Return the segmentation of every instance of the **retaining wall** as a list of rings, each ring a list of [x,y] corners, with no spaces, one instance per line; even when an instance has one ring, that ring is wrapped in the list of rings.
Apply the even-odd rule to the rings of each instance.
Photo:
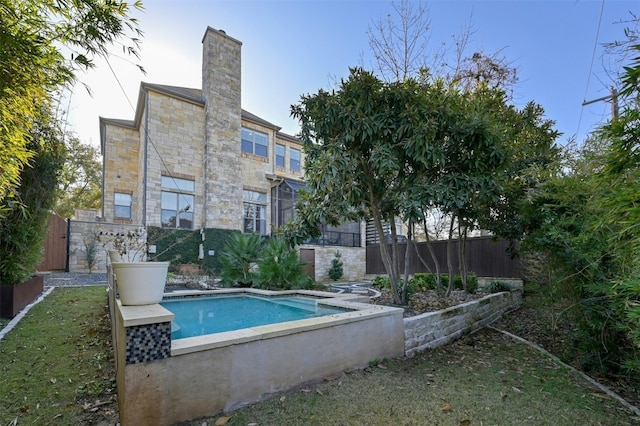
[[[438,347],[444,345],[486,325],[496,320],[505,312],[521,304],[522,291],[516,291],[496,293],[485,297],[440,311],[432,312],[404,319],[405,347],[405,355],[410,357],[421,351]]]

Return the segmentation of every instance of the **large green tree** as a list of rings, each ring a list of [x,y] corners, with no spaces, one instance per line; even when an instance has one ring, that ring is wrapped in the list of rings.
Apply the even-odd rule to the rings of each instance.
[[[118,42],[127,53],[137,54],[139,30],[135,18],[129,16],[133,8],[140,9],[143,5],[138,1],[131,3],[119,0],[0,0],[0,123],[0,216],[6,211],[9,203],[16,200],[15,192],[20,183],[20,175],[35,152],[29,148],[30,133],[41,106],[58,97],[63,86],[74,84],[77,70],[92,67],[96,57],[108,55],[108,49]]]
[[[102,165],[97,147],[89,144],[83,144],[77,137],[67,135],[66,139],[67,155],[60,175],[58,197],[54,209],[57,214],[65,218],[72,217],[76,208],[91,209],[99,209],[101,204],[101,187]]]
[[[482,200],[498,199],[500,188],[492,177],[504,167],[506,150],[501,135],[501,126],[491,108],[492,103],[504,101],[501,92],[487,89],[487,93],[472,96],[449,86],[439,80],[429,83],[408,78],[400,82],[385,83],[363,69],[353,69],[348,79],[343,81],[337,91],[329,92],[321,90],[315,95],[304,96],[299,104],[292,107],[292,114],[301,121],[301,138],[304,145],[306,178],[309,190],[302,198],[296,217],[312,233],[320,223],[337,223],[341,220],[372,219],[380,236],[384,235],[383,223],[391,224],[391,245],[380,244],[381,255],[392,286],[396,303],[406,303],[405,287],[398,287],[400,275],[395,225],[396,216],[408,222],[418,221],[427,208],[436,207],[470,223],[475,220],[478,210],[475,199],[482,193]]]

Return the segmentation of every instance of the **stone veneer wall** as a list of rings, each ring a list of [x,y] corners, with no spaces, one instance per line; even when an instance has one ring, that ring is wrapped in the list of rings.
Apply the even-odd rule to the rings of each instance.
[[[139,133],[136,129],[105,123],[107,137],[109,142],[104,145],[104,164],[103,191],[104,197],[103,214],[109,221],[114,219],[114,191],[134,194],[132,209],[132,214],[134,221],[141,212],[141,198],[139,168],[138,164],[139,158]]]
[[[140,226],[127,224],[99,222],[94,218],[85,217],[84,220],[69,220],[69,250],[68,254],[69,260],[69,272],[89,272],[87,263],[85,241],[87,242],[94,237],[95,233],[103,230],[108,232],[125,231],[134,231]],[[108,255],[107,251],[101,242],[98,241],[96,249],[96,262],[93,268],[92,272],[102,273],[106,271]]]
[[[511,291],[492,294],[480,299],[439,311],[431,312],[408,318],[404,318],[405,340],[405,355],[410,357],[423,350],[439,347],[459,338],[464,335],[489,324],[497,319],[505,312],[521,304],[522,291]]]
[[[147,125],[147,162],[146,175],[147,188],[146,223],[159,227],[161,223],[161,209],[162,175],[170,175],[180,178],[191,179],[195,180],[195,190],[194,194],[196,203],[192,208],[195,224],[203,223],[204,197],[204,127],[199,123],[204,123],[204,110],[202,105],[192,103],[154,92],[149,89],[147,108],[149,112],[149,117]]]
[[[363,280],[365,276],[366,258],[366,249],[361,247],[308,246],[306,245],[302,248],[313,248],[315,251],[315,268],[317,281],[329,281],[328,272],[331,267],[331,263],[335,256],[336,251],[341,252],[341,260],[343,264],[343,268],[344,274],[340,281],[356,281]]]

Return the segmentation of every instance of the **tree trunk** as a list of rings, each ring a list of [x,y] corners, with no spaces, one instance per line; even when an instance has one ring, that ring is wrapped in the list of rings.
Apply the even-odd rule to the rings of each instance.
[[[448,278],[448,286],[444,296],[447,297],[450,295],[453,290],[454,277],[453,260],[453,251],[452,240],[454,227],[455,215],[452,215],[451,221],[449,229],[447,245],[447,264],[449,277]]]
[[[413,221],[409,220],[407,237],[407,241],[405,249],[404,275],[401,297],[402,303],[405,304],[407,303],[407,288],[409,280],[409,268],[410,264],[409,259],[409,252],[413,234],[412,230],[413,228]]]
[[[423,224],[425,232],[426,240],[427,244],[427,248],[431,257],[435,267],[436,289],[437,293],[440,294],[442,289],[441,288],[442,286],[440,274],[439,263],[429,237],[426,219],[423,211]],[[422,262],[426,267],[430,271],[426,263],[419,257]],[[416,250],[417,253],[417,247]]]
[[[394,303],[398,304],[402,304],[399,295],[397,284],[397,277],[396,268],[393,267],[396,263],[395,260],[391,258],[384,236],[381,217],[376,206],[372,204],[372,210],[374,222],[380,239],[380,250],[383,263],[389,279],[393,295]]]
[[[459,221],[458,232],[458,258],[459,268],[463,289],[467,292],[467,281],[466,258],[466,244],[467,230],[466,225],[463,229]]]

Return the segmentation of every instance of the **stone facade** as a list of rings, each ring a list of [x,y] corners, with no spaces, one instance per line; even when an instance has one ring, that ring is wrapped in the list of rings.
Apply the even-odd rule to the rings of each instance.
[[[475,300],[443,310],[428,313],[404,319],[405,339],[405,356],[412,356],[421,351],[442,346],[459,338],[464,335],[487,325],[499,318],[505,312],[521,304],[522,291],[513,291],[491,294],[481,299]]]
[[[163,194],[187,194],[189,214],[193,214],[192,229],[212,228],[244,231],[244,190],[266,195],[256,203],[265,209],[266,234],[271,234],[271,189],[284,179],[303,181],[304,171],[291,169],[291,151],[301,152],[300,167],[305,163],[301,144],[296,138],[281,132],[279,127],[241,108],[241,42],[227,35],[224,31],[207,28],[203,38],[202,89],[197,89],[146,83],[141,84],[134,120],[100,118],[101,147],[104,160],[102,217],[98,219],[103,225],[162,226]],[[354,280],[364,278],[365,248],[340,248],[345,264],[345,275]],[[254,155],[242,150],[241,136],[243,128],[266,135],[266,154]],[[131,195],[131,218],[116,218],[115,193]],[[81,250],[87,235],[73,235],[78,241],[72,241],[71,270],[82,269]],[[316,250],[319,278],[324,279],[335,250]],[[193,182],[193,190],[163,187],[163,176]],[[278,144],[285,148],[284,167],[276,166]],[[182,205],[174,209],[164,206],[165,211],[184,212]],[[77,222],[76,229],[85,227]]]

